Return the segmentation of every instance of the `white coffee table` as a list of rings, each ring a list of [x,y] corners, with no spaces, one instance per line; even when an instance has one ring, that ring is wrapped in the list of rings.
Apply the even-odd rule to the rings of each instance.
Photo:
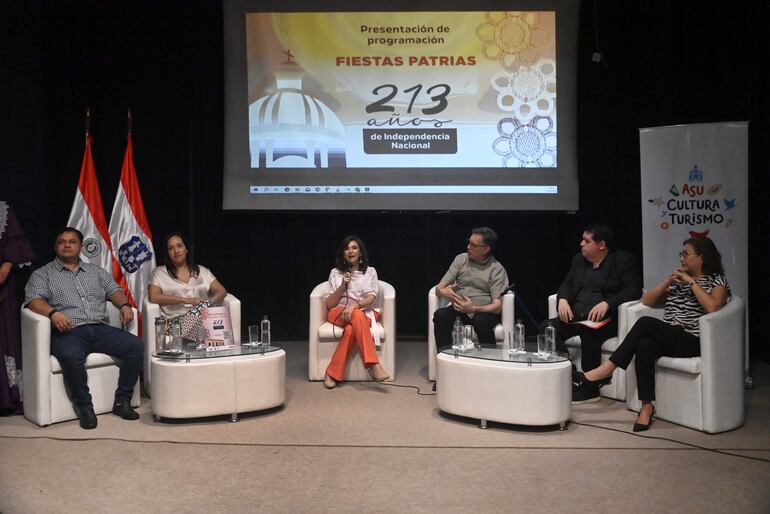
[[[559,425],[563,431],[571,415],[571,363],[565,355],[556,355],[543,359],[530,352],[510,355],[499,347],[487,347],[466,352],[455,352],[450,348],[441,349],[437,356],[437,397],[439,409],[445,412],[471,418],[479,419],[481,428],[486,428],[488,420],[505,423],[536,426]]]
[[[281,405],[285,402],[285,378],[286,352],[277,346],[263,347],[240,346],[234,350],[208,352],[202,351],[176,357],[153,355],[151,362],[151,406],[154,420],[158,422],[162,418],[191,418],[230,414],[233,422],[238,421],[238,413],[263,410]]]

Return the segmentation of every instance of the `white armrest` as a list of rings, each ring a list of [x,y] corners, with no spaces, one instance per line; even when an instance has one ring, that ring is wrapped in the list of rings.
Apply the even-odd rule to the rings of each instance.
[[[229,292],[223,301],[224,304],[228,305],[231,321],[234,340],[237,346],[241,341],[241,301]]]
[[[556,318],[558,314],[557,303],[557,294],[553,294],[548,297],[548,319]]]
[[[308,348],[309,375],[311,379],[321,373],[317,370],[318,356],[318,332],[319,328],[326,320],[326,315],[327,311],[325,303],[325,298],[328,288],[328,282],[319,283],[311,292],[309,299],[309,332],[308,339],[309,343]]]
[[[664,312],[662,308],[646,306],[640,301],[627,307],[625,310],[626,317],[624,330],[621,332],[620,326],[618,335],[622,340],[641,317],[648,316],[654,317],[662,320]]]
[[[718,427],[720,422],[735,419],[743,419],[744,411],[743,395],[745,326],[744,321],[744,303],[739,297],[734,298],[718,311],[703,316],[699,319],[701,355],[701,374],[703,381],[702,396],[704,400],[703,411],[703,426]]]
[[[391,338],[395,341],[396,334],[395,330],[396,322],[396,309],[395,305],[396,293],[394,287],[390,284],[379,280],[380,292],[383,296],[380,322],[384,326],[386,338]]]
[[[501,322],[504,332],[504,341],[507,340],[509,332],[512,341],[513,328],[515,323],[515,295],[511,291],[503,295],[502,301]]]
[[[51,391],[50,383],[51,375],[50,352],[51,322],[47,317],[35,313],[27,308],[21,308],[22,358],[24,397],[24,408],[25,416],[41,426],[50,425],[51,421],[50,397]]]

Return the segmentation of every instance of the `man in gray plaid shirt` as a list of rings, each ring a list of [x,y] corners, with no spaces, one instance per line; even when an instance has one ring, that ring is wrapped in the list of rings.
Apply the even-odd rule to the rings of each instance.
[[[120,311],[121,324],[126,325],[133,319],[133,312],[126,296],[107,271],[100,266],[82,261],[79,257],[83,241],[82,232],[69,226],[57,233],[55,244],[55,259],[32,274],[25,288],[25,305],[34,312],[49,317],[51,321],[51,354],[57,358],[61,366],[65,382],[70,392],[82,429],[96,429],[97,423],[87,382],[85,360],[89,353],[102,353],[121,359],[120,372],[112,412],[124,419],[135,420],[140,416],[131,408],[130,401],[142,366],[144,347],[142,341],[132,334],[109,325],[105,302],[108,298]]]

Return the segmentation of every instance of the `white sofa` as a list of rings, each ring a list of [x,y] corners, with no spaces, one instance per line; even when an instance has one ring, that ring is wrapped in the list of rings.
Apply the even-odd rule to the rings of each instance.
[[[600,393],[602,396],[625,402],[627,396],[626,385],[626,371],[617,367],[613,374],[611,383],[600,388]],[[565,342],[571,358],[577,369],[583,371],[580,363],[582,352],[580,336],[575,336],[566,340]],[[622,341],[622,337],[612,337],[605,340],[601,348],[601,363],[606,362]],[[627,308],[640,302],[635,300],[620,305],[618,309],[618,334],[627,333],[625,329],[627,322]],[[557,295],[555,294],[548,297],[548,318],[551,319],[558,316],[557,305]]]
[[[155,329],[154,324],[157,317],[161,316],[160,306],[149,301],[146,295],[142,303],[142,338],[145,343],[144,366],[144,388],[147,395],[151,395],[151,368],[152,354],[156,352]],[[231,294],[228,294],[223,301],[229,308],[232,326],[234,340],[239,344],[241,340],[241,301]]]
[[[690,358],[661,357],[656,364],[655,380],[656,390],[656,417],[708,433],[717,433],[733,429],[743,425],[745,418],[744,389],[744,364],[745,312],[744,301],[734,296],[731,301],[718,311],[703,316],[699,319],[701,356]],[[627,331],[619,335],[624,337],[638,319],[645,316],[663,317],[663,309],[647,307],[640,303],[628,309]],[[636,388],[636,373],[633,360],[627,371],[627,406],[630,410],[639,411],[641,407]]]
[[[428,291],[428,376],[429,380],[436,380],[436,357],[437,349],[434,331],[433,314],[438,308],[443,308],[449,304],[448,300],[435,294],[435,286]],[[515,298],[514,293],[508,291],[503,297],[502,302],[501,321],[495,328],[495,338],[498,343],[502,343],[505,339],[508,333],[513,333],[514,320],[515,316]],[[475,331],[473,335],[475,341],[476,337]]]
[[[323,380],[328,366],[343,331],[341,327],[334,327],[326,318],[328,310],[325,304],[325,298],[328,288],[328,282],[322,282],[315,287],[310,294],[309,319],[308,376],[311,381]],[[376,329],[380,333],[381,345],[377,347],[378,358],[383,368],[390,376],[390,380],[395,380],[396,368],[396,321],[395,289],[389,283],[379,280],[379,288],[374,307],[380,309],[380,317]],[[356,349],[348,360],[345,371],[345,381],[366,381],[371,379]]]
[[[27,308],[21,308],[24,417],[40,426],[44,426],[77,418],[73,405],[65,389],[63,376],[59,362],[50,352],[51,322],[47,317],[35,313]],[[102,353],[91,353],[86,360],[88,383],[95,414],[111,412],[120,371],[115,359]],[[108,302],[107,309],[111,325],[121,327],[118,309]],[[137,380],[131,402],[132,407],[136,407],[140,405],[139,381]],[[136,335],[138,326],[136,309],[134,309],[134,318],[127,328],[129,332]]]

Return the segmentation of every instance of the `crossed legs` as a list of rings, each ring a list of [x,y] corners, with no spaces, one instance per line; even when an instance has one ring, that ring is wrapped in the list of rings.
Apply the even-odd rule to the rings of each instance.
[[[336,326],[343,327],[343,332],[330,362],[326,370],[326,376],[333,380],[326,385],[333,387],[333,383],[344,380],[344,372],[347,361],[354,348],[358,348],[365,367],[370,370],[373,378],[378,381],[387,380],[388,376],[379,363],[373,338],[370,331],[371,323],[369,318],[361,309],[354,309],[347,324],[342,319],[343,307],[335,307],[327,312],[327,320]],[[379,315],[375,311],[375,318],[379,319]]]

